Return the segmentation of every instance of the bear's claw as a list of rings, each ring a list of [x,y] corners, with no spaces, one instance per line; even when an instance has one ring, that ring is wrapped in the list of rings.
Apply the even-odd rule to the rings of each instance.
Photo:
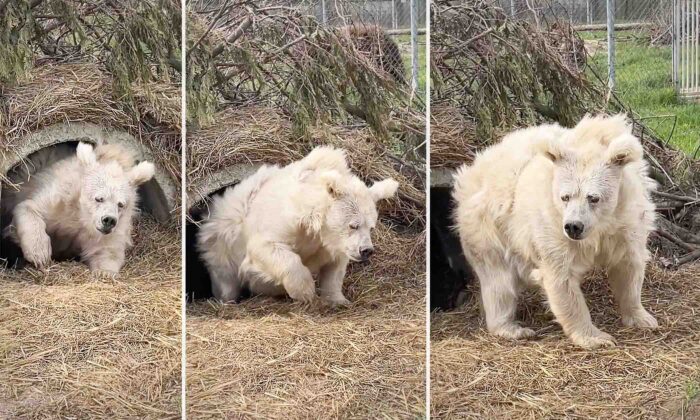
[[[323,297],[322,299],[324,302],[332,307],[343,306],[349,306],[353,303],[343,296],[339,296],[341,297]]]
[[[575,333],[571,334],[570,339],[578,346],[587,349],[594,349],[602,347],[615,347],[616,345],[615,339],[611,335],[596,329],[590,333],[592,334],[585,334]]]
[[[102,279],[111,280],[116,279],[118,274],[119,273],[111,271],[98,269],[92,271],[94,277],[98,279]]]

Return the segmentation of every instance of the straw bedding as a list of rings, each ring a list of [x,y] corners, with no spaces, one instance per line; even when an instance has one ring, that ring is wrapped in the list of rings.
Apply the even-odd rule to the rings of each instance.
[[[650,262],[644,287],[643,303],[659,320],[660,328],[654,332],[622,327],[615,311],[612,296],[602,274],[596,274],[584,286],[594,324],[617,338],[617,348],[589,351],[577,348],[567,339],[543,303],[543,298],[534,293],[528,294],[518,318],[538,332],[538,338],[532,341],[516,342],[493,337],[487,333],[480,317],[477,297],[457,311],[432,314],[431,375],[431,412],[435,418],[677,418],[687,410],[689,390],[700,381],[700,324],[697,317],[700,312],[700,265],[687,266],[677,271],[665,271]],[[478,296],[478,285],[471,285],[472,296]]]
[[[344,309],[331,309],[318,304],[309,306],[289,301],[257,297],[236,305],[223,306],[212,301],[190,305],[187,312],[187,413],[190,418],[368,418],[420,418],[425,410],[425,303],[424,258],[425,240],[423,234],[398,234],[381,223],[375,233],[376,252],[369,266],[353,265],[345,282],[345,292],[354,305]]]
[[[127,253],[127,261],[118,279],[114,281],[92,279],[85,265],[78,262],[55,263],[45,275],[33,269],[0,271],[0,287],[4,290],[0,297],[0,418],[141,418],[148,419],[179,418],[181,381],[180,250],[179,231],[158,225],[145,216],[136,226],[135,246]]]

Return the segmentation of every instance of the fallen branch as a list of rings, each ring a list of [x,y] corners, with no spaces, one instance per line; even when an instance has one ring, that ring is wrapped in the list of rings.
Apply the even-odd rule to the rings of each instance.
[[[700,258],[700,249],[699,249],[688,254],[683,257],[678,259],[675,265],[677,267],[687,263],[692,262]]]

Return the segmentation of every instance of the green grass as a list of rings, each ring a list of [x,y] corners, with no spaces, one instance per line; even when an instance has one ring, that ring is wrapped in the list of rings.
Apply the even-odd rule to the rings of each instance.
[[[643,118],[643,121],[665,139],[671,136],[670,143],[689,154],[694,152],[700,141],[700,104],[686,103],[679,101],[672,81],[671,64],[672,54],[670,46],[654,47],[639,44],[633,41],[626,41],[616,43],[616,91],[622,101]],[[603,48],[595,54],[592,65],[601,76],[607,75],[607,49]],[[583,33],[583,39],[601,39],[605,37],[605,32]],[[676,126],[673,130],[674,115],[676,119]]]
[[[691,401],[700,396],[700,382],[694,381],[690,381],[686,387],[686,396],[688,401]]]

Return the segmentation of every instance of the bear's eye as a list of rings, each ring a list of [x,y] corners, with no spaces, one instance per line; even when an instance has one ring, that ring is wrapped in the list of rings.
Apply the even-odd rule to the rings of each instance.
[[[353,223],[354,224],[350,224],[349,227],[351,230],[355,230],[359,229],[359,224]]]
[[[570,200],[570,196],[567,194],[568,195],[563,195],[561,198],[562,201],[564,202],[568,202]]]
[[[600,201],[600,197],[591,195],[588,195],[587,198],[588,202],[592,204],[598,203]]]
[[[120,202],[119,201],[118,206],[119,208],[123,208],[124,207],[124,203]]]
[[[103,197],[96,197],[95,200],[96,202],[101,203],[105,200],[104,199]]]

